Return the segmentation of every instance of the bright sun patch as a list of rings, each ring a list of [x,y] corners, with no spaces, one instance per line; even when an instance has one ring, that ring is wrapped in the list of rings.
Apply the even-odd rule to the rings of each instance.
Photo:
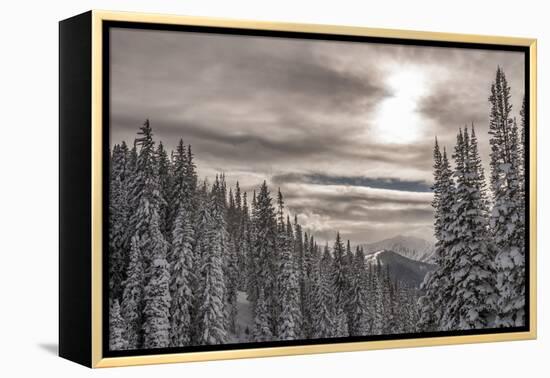
[[[387,80],[387,85],[392,90],[392,95],[383,101],[378,107],[374,122],[375,136],[378,141],[382,143],[390,143],[405,144],[417,141],[422,135],[425,120],[418,114],[418,103],[426,92],[426,78],[423,72],[414,68],[400,68],[391,73]]]

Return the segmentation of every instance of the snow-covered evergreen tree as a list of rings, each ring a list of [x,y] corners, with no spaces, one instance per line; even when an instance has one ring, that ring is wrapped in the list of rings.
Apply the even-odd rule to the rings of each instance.
[[[346,249],[344,259],[344,275],[346,278],[346,286],[345,299],[343,309],[346,314],[348,331],[352,328],[353,317],[352,315],[351,300],[353,288],[354,270],[354,253],[352,252],[350,240],[348,239],[346,243]]]
[[[240,257],[239,261],[240,281],[239,289],[242,291],[246,291],[247,286],[249,268],[248,263],[250,254],[251,238],[251,230],[250,217],[247,197],[247,193],[245,191],[242,195],[242,213],[240,229],[239,246],[239,251]]]
[[[210,246],[209,236],[212,223],[211,204],[211,196],[207,181],[205,179],[199,186],[196,193],[197,201],[197,205],[193,230],[193,261],[194,271],[191,282],[191,289],[194,294],[194,301],[191,308],[191,322],[192,326],[191,333],[191,342],[193,345],[198,344],[198,340],[200,331],[198,326],[199,320],[199,309],[201,305],[203,287],[205,278],[203,268],[206,263],[206,258],[209,256]]]
[[[523,96],[522,105],[520,112],[520,127],[519,131],[520,137],[520,142],[518,150],[519,150],[520,170],[520,174],[521,178],[520,183],[523,185],[525,182],[525,177],[526,163],[528,160],[528,156],[525,155],[528,150],[526,145],[527,139],[526,141],[527,116],[526,101],[525,96]]]
[[[331,269],[332,263],[332,258],[328,246],[325,246],[323,256],[319,264],[314,267],[313,275],[315,282],[315,288],[312,294],[312,303],[315,310],[312,315],[312,338],[326,338],[333,337],[335,333],[336,320],[335,313],[335,298],[333,289]]]
[[[339,232],[337,232],[336,239],[333,250],[332,281],[335,304],[335,314],[339,317],[334,320],[338,320],[337,327],[338,331],[335,331],[335,336],[340,337],[349,336],[346,334],[336,332],[339,331],[347,330],[347,317],[345,310],[347,307],[347,303],[349,290],[348,283],[348,278],[346,275],[347,263],[347,259],[344,246]],[[346,318],[345,323],[341,318]]]
[[[158,182],[159,194],[160,199],[158,207],[159,217],[159,227],[165,238],[168,239],[171,237],[172,225],[169,218],[169,202],[171,194],[171,164],[168,158],[168,154],[163,145],[162,142],[159,142],[155,153],[156,169],[156,174]]]
[[[201,286],[201,293],[197,317],[198,323],[198,335],[197,342],[202,345],[209,345],[222,344],[227,341],[226,316],[224,303],[225,293],[225,283],[223,269],[223,254],[226,249],[226,234],[223,205],[220,203],[221,193],[223,190],[218,181],[212,189],[210,208],[211,215],[207,233],[205,249],[206,256],[202,257],[204,262],[201,270],[203,279]]]
[[[225,298],[226,314],[227,323],[226,327],[229,332],[236,332],[237,310],[237,293],[239,286],[239,275],[237,242],[234,237],[229,234],[227,243],[226,254],[225,271],[224,275],[226,283],[226,294]]]
[[[171,299],[171,328],[170,335],[172,347],[189,345],[191,341],[191,319],[192,306],[195,300],[191,285],[194,280],[194,263],[192,245],[192,240],[193,230],[190,217],[181,205],[175,220],[172,236],[171,269],[171,277],[170,287]]]
[[[273,337],[269,320],[268,311],[265,300],[264,292],[263,287],[260,286],[257,296],[256,303],[254,307],[254,341],[260,342],[265,341],[271,341]]]
[[[172,175],[171,186],[168,201],[168,218],[170,224],[174,225],[178,213],[181,205],[188,206],[187,199],[183,197],[187,191],[186,173],[187,161],[187,157],[186,148],[182,139],[180,139],[176,147],[175,151],[172,152]]]
[[[139,349],[142,345],[142,327],[143,293],[144,269],[140,247],[140,240],[138,236],[133,236],[131,243],[131,247],[129,259],[129,264],[127,268],[126,279],[123,286],[124,286],[121,312],[125,320],[125,338],[127,342],[128,349]]]
[[[420,313],[417,303],[418,303],[418,297],[416,289],[400,281],[396,286],[395,290],[396,292],[396,307],[398,322],[397,321],[398,326],[395,333],[413,333],[418,331],[418,325]]]
[[[451,227],[454,219],[455,185],[452,172],[445,148],[442,154],[436,138],[434,149],[434,184],[432,188],[434,192],[434,197],[432,203],[434,210],[434,235],[436,240],[434,258],[437,268],[433,271],[427,273],[421,287],[425,294],[418,300],[421,313],[418,327],[424,331],[437,331],[441,325],[441,319],[449,297],[451,269],[454,267],[450,252],[456,239],[455,234]]]
[[[337,307],[335,315],[335,323],[333,331],[332,337],[345,337],[349,336],[348,317],[345,311],[341,307]]]
[[[125,322],[121,315],[119,302],[117,298],[111,302],[109,313],[109,350],[123,350],[127,349],[127,343],[125,339]]]
[[[336,305],[343,307],[346,299],[347,287],[347,278],[345,275],[346,263],[346,259],[344,246],[339,232],[337,232],[335,243],[333,249],[332,281],[333,281]]]
[[[495,80],[491,87],[491,93],[489,100],[491,106],[489,128],[491,151],[491,186],[494,202],[490,220],[491,231],[497,252],[495,263],[497,274],[496,282],[498,293],[498,314],[495,325],[503,327],[522,326],[525,322],[525,198],[521,182],[521,169],[522,165],[520,143],[517,125],[511,116],[512,106],[510,102],[510,90],[503,70],[499,66],[497,70]]]
[[[479,155],[475,131],[472,126],[471,137],[466,128],[458,134],[454,157],[456,165],[455,169],[456,185],[456,200],[453,207],[455,218],[451,226],[455,233],[457,242],[452,247],[449,259],[451,267],[449,300],[443,314],[441,327],[446,330],[467,329],[478,329],[490,326],[494,318],[494,272],[492,262],[493,254],[489,243],[488,220],[488,206],[483,169]]]
[[[349,304],[350,313],[349,330],[350,336],[363,336],[368,334],[370,327],[370,318],[368,310],[367,293],[368,287],[364,253],[362,249],[357,248],[352,266],[350,281],[351,283],[351,294]]]
[[[297,215],[295,215],[293,225],[293,251],[298,282],[299,290],[299,299],[301,319],[300,334],[301,337],[307,337],[308,331],[310,327],[310,318],[307,312],[309,295],[308,295],[311,284],[307,275],[306,260],[304,250],[304,244],[302,228],[298,221]]]
[[[273,334],[276,335],[277,311],[278,304],[275,295],[276,290],[277,256],[276,250],[277,242],[277,223],[271,197],[265,180],[260,187],[258,194],[254,197],[253,218],[254,232],[252,250],[253,267],[255,270],[251,279],[251,284],[249,296],[250,300],[255,301],[260,286],[263,286],[266,305],[268,309],[268,317],[270,326]]]
[[[135,144],[140,147],[136,163],[136,167],[130,187],[131,192],[129,202],[133,210],[130,216],[130,227],[132,234],[137,234],[141,237],[146,234],[142,239],[142,243],[147,243],[149,239],[150,225],[153,212],[158,210],[162,200],[160,196],[159,185],[156,169],[155,152],[154,147],[153,132],[148,119],[138,133],[139,137],[135,139]],[[142,251],[146,259],[150,259],[151,255],[147,256],[147,251]]]
[[[125,278],[125,272],[127,261],[128,251],[130,247],[128,242],[129,238],[127,234],[127,225],[129,209],[127,201],[127,176],[126,167],[129,153],[126,144],[123,142],[119,145],[114,145],[111,157],[111,161],[109,197],[109,286],[109,294],[111,299],[121,299],[123,288],[122,284]]]
[[[371,265],[370,268],[370,285],[369,306],[372,310],[372,320],[371,333],[374,335],[380,335],[384,333],[386,321],[385,317],[384,298],[384,290],[382,278],[382,269],[380,264],[378,261],[375,266]]]
[[[299,286],[297,277],[296,266],[293,260],[293,253],[292,226],[288,217],[286,225],[281,232],[281,244],[280,242],[281,261],[279,281],[280,285],[280,296],[281,308],[279,316],[278,333],[279,340],[290,340],[297,339],[300,333],[301,321],[301,310],[299,300]]]
[[[394,282],[393,284],[388,265],[380,266],[379,273],[379,281],[378,279],[380,293],[382,301],[382,312],[384,319],[382,334],[390,334],[394,333],[397,326],[395,295]]]
[[[151,222],[151,238],[149,245],[152,251],[152,259],[149,265],[147,275],[149,280],[144,291],[144,299],[145,305],[143,310],[144,318],[144,323],[143,327],[144,335],[144,348],[164,348],[170,346],[170,278],[169,267],[166,257],[168,246],[160,230],[159,220],[159,216],[154,210]]]

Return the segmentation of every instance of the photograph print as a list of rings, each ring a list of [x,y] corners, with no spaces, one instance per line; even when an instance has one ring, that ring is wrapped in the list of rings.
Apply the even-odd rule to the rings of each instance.
[[[528,328],[528,167],[528,56],[523,48],[305,34],[188,27],[162,27],[115,23],[107,28],[107,102],[108,194],[105,251],[106,354],[118,355],[273,346],[507,332]]]

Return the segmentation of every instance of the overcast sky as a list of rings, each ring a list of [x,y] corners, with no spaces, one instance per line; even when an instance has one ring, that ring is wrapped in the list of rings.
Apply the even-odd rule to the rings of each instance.
[[[488,99],[490,86],[498,64],[504,69],[511,87],[514,115],[518,114],[524,89],[524,58],[522,53],[481,50],[358,43],[124,29],[111,30],[111,144],[125,141],[132,143],[137,130],[146,118],[150,119],[156,138],[172,150],[180,138],[193,147],[200,178],[211,177],[223,171],[231,186],[237,179],[245,190],[250,191],[265,179],[274,193],[280,186],[291,214],[297,213],[302,224],[321,240],[333,238],[337,229],[354,243],[375,241],[399,234],[420,236],[431,241],[433,216],[431,207],[432,151],[435,135],[443,146],[452,150],[458,128],[474,122],[484,160],[488,158]]]

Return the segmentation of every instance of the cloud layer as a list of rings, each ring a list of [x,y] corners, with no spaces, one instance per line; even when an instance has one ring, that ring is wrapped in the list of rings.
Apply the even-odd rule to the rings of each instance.
[[[172,149],[181,137],[195,149],[200,177],[211,177],[218,172],[225,172],[230,184],[238,180],[244,189],[250,191],[266,178],[273,191],[280,186],[290,211],[299,214],[301,221],[321,238],[331,238],[338,229],[354,242],[371,241],[401,233],[430,238],[432,233],[431,186],[432,146],[435,135],[446,148],[452,149],[457,128],[475,122],[482,153],[486,160],[489,152],[487,129],[489,88],[498,64],[504,68],[511,86],[516,114],[523,94],[524,59],[522,53],[467,49],[373,44],[143,30],[119,29],[111,29],[111,143],[133,140],[136,131],[146,117],[150,119],[157,138]],[[382,107],[393,104],[407,104],[390,115],[381,115]],[[421,87],[414,98],[404,98],[416,88]],[[409,72],[410,84],[398,75]]]

